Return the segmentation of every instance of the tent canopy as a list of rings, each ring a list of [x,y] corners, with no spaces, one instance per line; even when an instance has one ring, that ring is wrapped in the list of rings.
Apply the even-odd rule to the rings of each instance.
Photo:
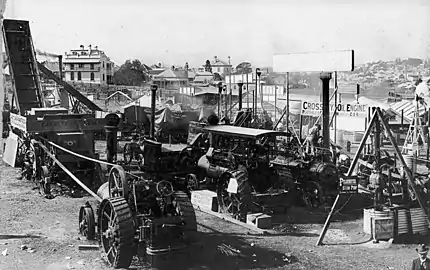
[[[151,108],[151,95],[144,95],[142,96],[136,100],[127,104],[127,105],[121,107],[121,108],[123,112],[126,108],[134,106],[137,106],[145,108]],[[159,110],[164,108],[161,104],[160,102],[156,101],[156,110]]]

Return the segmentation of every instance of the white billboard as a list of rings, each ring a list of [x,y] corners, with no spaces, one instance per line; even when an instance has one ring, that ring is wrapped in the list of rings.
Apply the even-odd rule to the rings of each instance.
[[[336,110],[339,115],[350,116],[365,116],[367,112],[368,104],[344,103],[338,103],[336,107],[334,103],[330,103],[329,107],[331,113]],[[323,104],[320,102],[314,102],[302,101],[302,115],[315,116],[319,116],[322,112]]]
[[[312,53],[302,53],[280,54],[274,55],[273,60],[273,71],[281,73],[292,72],[324,72],[347,71],[354,71],[354,50],[346,50],[344,51],[318,52]]]

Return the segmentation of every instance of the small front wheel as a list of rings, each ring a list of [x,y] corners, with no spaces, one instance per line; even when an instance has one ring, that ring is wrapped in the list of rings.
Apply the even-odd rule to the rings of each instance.
[[[79,217],[79,231],[82,236],[86,237],[87,240],[94,240],[95,238],[95,219],[94,212],[91,206],[88,203],[80,208]]]

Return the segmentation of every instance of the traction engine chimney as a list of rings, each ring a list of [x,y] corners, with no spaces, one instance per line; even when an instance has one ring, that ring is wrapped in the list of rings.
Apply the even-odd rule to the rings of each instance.
[[[152,140],[155,140],[155,120],[156,102],[156,94],[158,87],[158,86],[154,84],[155,85],[151,85],[151,123],[150,136]]]

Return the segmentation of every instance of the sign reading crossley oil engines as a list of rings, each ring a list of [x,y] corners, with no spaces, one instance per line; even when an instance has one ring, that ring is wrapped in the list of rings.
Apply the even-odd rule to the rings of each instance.
[[[341,103],[336,105],[332,102],[330,105],[330,112],[334,112],[336,109],[336,111],[339,115],[352,116],[362,116],[366,114],[368,105],[364,104]],[[322,112],[322,103],[320,102],[311,102],[303,101],[302,104],[302,115],[313,116],[317,116],[321,114]]]

